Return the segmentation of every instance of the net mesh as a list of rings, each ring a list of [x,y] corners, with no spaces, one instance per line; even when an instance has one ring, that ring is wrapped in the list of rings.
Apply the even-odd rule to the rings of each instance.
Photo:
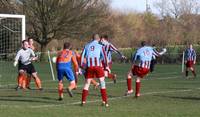
[[[16,68],[13,67],[13,60],[17,52],[21,45],[22,35],[22,19],[20,18],[16,18],[0,17],[0,67],[1,65],[0,72],[0,86],[6,85],[9,84],[14,81],[15,83],[16,74],[17,76]]]

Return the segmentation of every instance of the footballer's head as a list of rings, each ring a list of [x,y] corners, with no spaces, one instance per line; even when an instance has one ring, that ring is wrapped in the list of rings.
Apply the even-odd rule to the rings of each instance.
[[[141,44],[142,47],[146,46],[146,41],[142,41]]]
[[[99,34],[93,34],[93,40],[95,40],[100,41],[100,37]]]
[[[34,41],[32,40],[34,39],[29,37],[28,40],[29,45],[33,45]]]
[[[71,44],[69,42],[65,42],[63,48],[66,49],[71,49]]]
[[[28,49],[29,48],[29,44],[27,40],[23,40],[22,43],[23,50],[24,49]]]
[[[192,49],[193,47],[193,45],[191,44],[189,44],[189,48]]]
[[[103,39],[108,41],[108,35],[103,35],[102,38]]]

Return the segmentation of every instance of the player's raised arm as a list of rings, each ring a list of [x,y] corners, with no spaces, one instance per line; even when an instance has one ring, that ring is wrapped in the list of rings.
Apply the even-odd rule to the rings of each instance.
[[[153,55],[156,56],[161,56],[167,52],[167,49],[165,48],[163,48],[161,52],[156,51],[158,50],[153,49]]]
[[[126,58],[114,45],[110,43],[109,49],[111,50],[109,51],[113,51],[118,54],[121,58],[125,59]]]

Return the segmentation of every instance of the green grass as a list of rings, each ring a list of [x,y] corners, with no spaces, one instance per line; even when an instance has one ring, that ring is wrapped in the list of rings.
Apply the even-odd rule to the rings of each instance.
[[[44,91],[31,90],[23,91],[15,91],[14,89],[16,82],[16,68],[12,68],[12,63],[7,62],[1,62],[0,75],[1,75],[0,82],[1,86],[0,91],[0,117],[69,117],[137,117],[200,117],[200,110],[199,112],[200,105],[200,80],[198,76],[196,79],[185,79],[180,72],[181,68],[180,65],[157,65],[154,73],[148,75],[142,82],[142,87],[141,92],[142,96],[137,99],[134,98],[134,96],[126,97],[123,96],[126,90],[126,84],[125,77],[128,70],[130,66],[129,64],[114,64],[112,71],[118,74],[118,80],[117,84],[113,84],[108,78],[107,81],[107,87],[109,99],[109,107],[107,108],[101,106],[101,99],[100,95],[99,90],[94,90],[91,85],[88,99],[88,103],[83,107],[80,106],[81,94],[83,81],[83,77],[80,77],[79,85],[80,87],[74,91],[74,96],[75,97],[71,98],[65,93],[63,101],[57,101],[58,96],[57,89],[57,81],[52,81],[50,70],[47,63],[40,63],[34,64],[43,82]],[[34,82],[32,81],[31,87],[34,88]],[[66,80],[64,86],[67,87],[68,83]],[[200,66],[196,66],[198,71],[199,68],[200,70]],[[133,87],[135,84],[133,81]]]

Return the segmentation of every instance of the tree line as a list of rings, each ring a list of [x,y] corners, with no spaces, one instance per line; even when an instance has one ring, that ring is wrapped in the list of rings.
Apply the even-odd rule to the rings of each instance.
[[[154,4],[158,10],[160,14],[155,14],[150,11],[144,12],[129,12],[125,13],[117,11],[112,10],[109,6],[111,1],[107,0],[5,0],[0,0],[0,13],[25,14],[27,22],[26,21],[27,27],[26,31],[28,37],[33,37],[35,41],[39,44],[43,53],[47,48],[49,43],[56,40],[58,43],[62,43],[66,40],[71,40],[75,46],[75,48],[82,46],[91,39],[91,35],[94,33],[104,34],[108,34],[114,44],[118,47],[124,48],[131,47],[137,47],[141,40],[145,40],[151,44],[154,44],[158,46],[175,45],[183,45],[189,43],[200,44],[200,14],[199,16],[200,5],[198,0],[157,0]],[[59,48],[63,44],[58,44],[58,47],[54,48]]]

